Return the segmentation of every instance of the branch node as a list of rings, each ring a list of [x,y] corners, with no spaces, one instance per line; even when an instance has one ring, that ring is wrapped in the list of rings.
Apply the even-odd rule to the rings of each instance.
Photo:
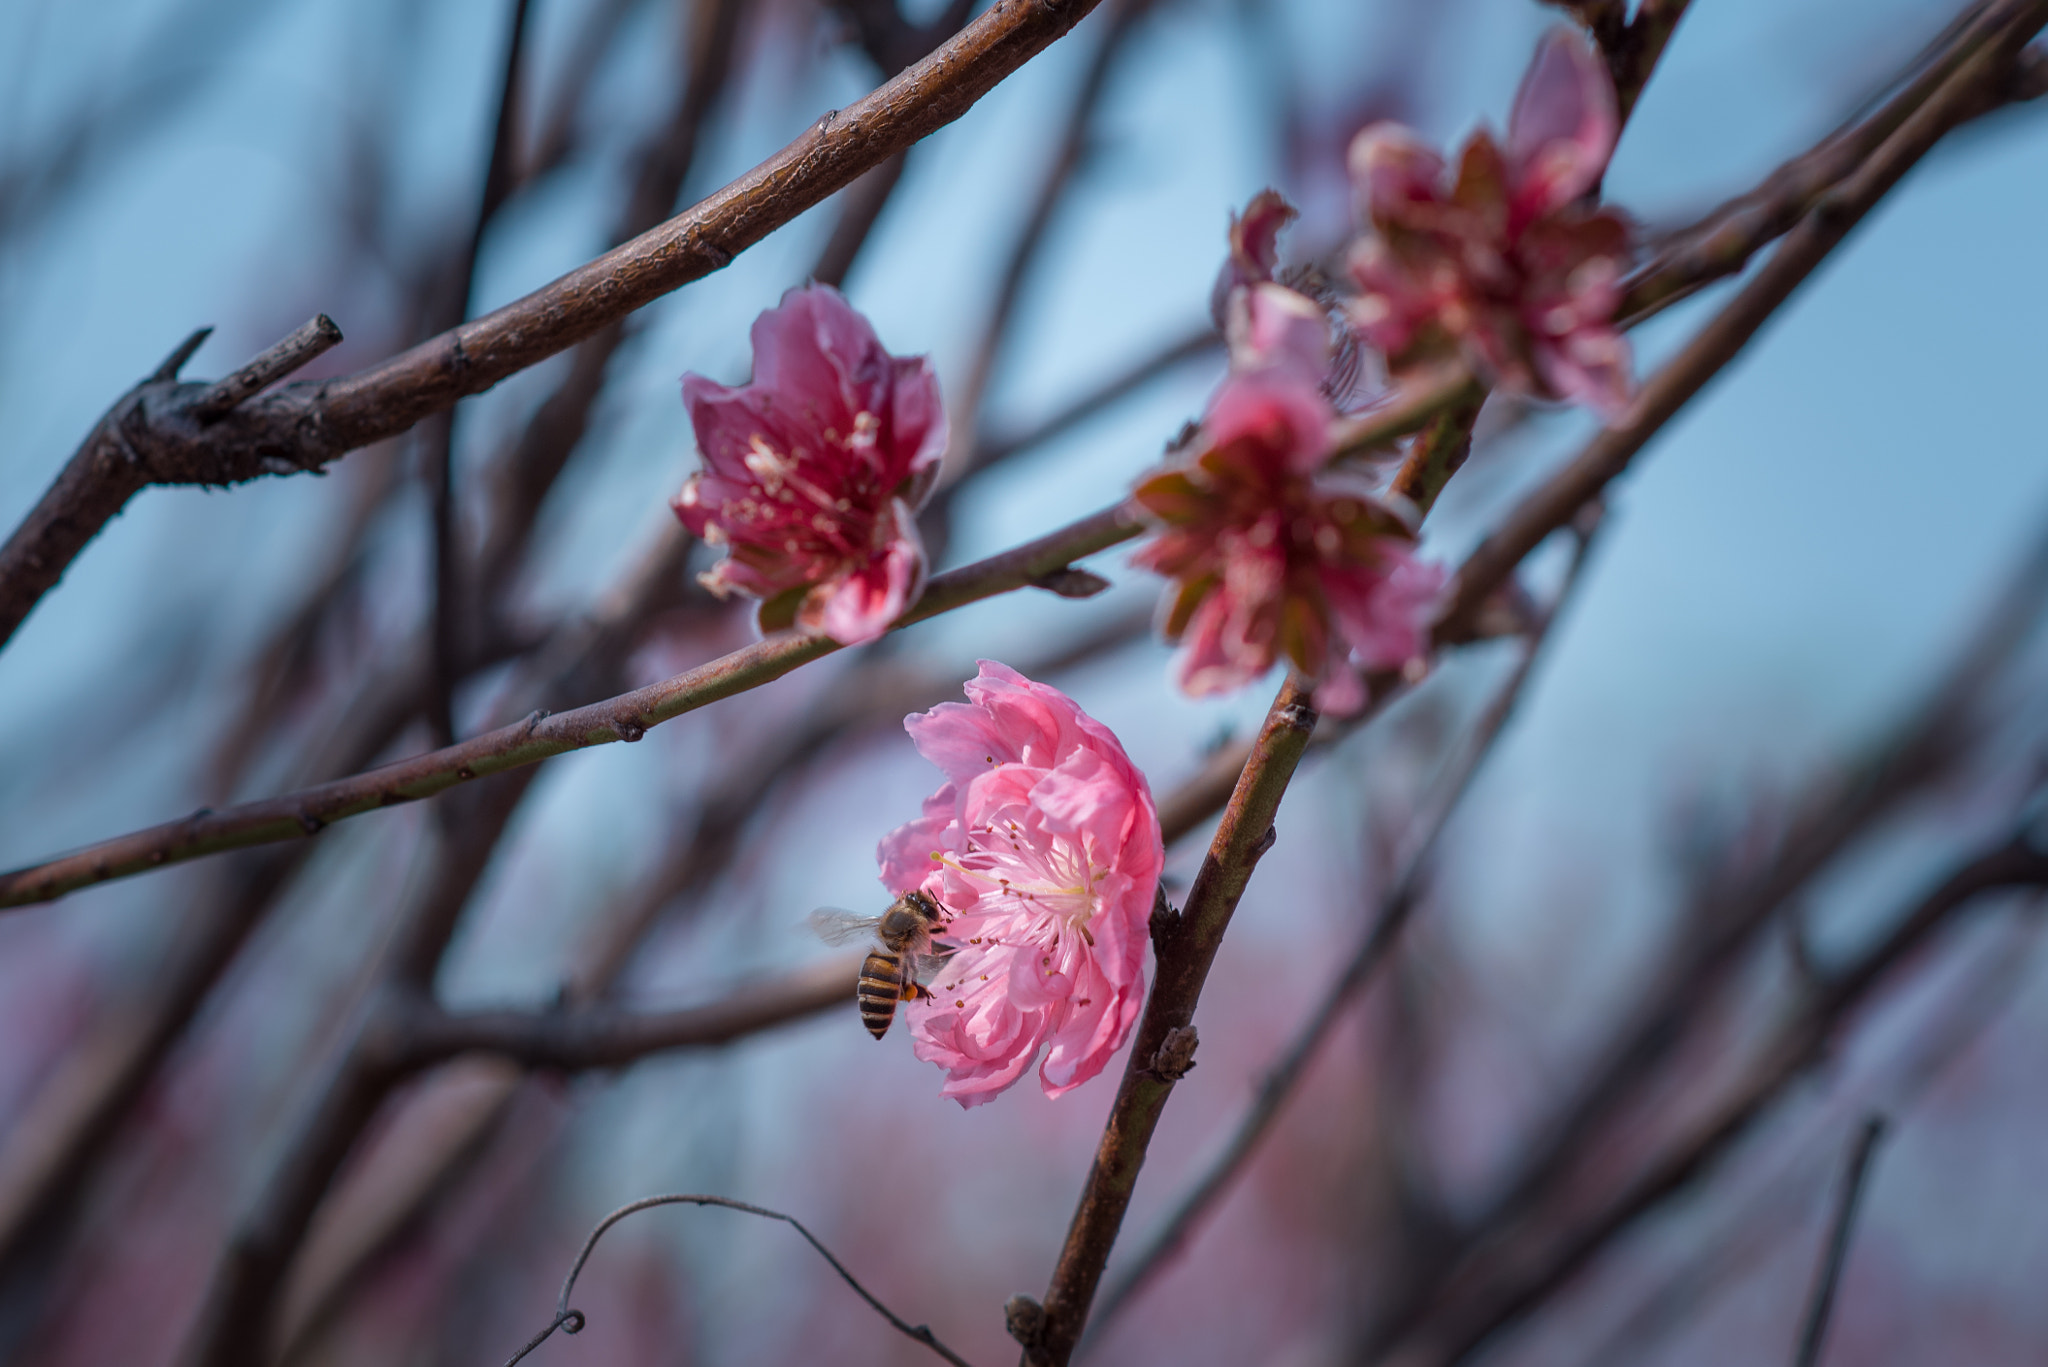
[[[1270,824],[1265,831],[1252,846],[1249,852],[1249,858],[1255,861],[1263,857],[1266,852],[1270,850],[1277,840],[1277,829]]]
[[[646,734],[646,727],[633,719],[613,719],[612,726],[613,731],[622,742],[631,743],[641,740]]]
[[[1019,1294],[1011,1297],[1004,1305],[1005,1326],[1010,1335],[1030,1354],[1035,1354],[1042,1343],[1047,1320],[1047,1312],[1039,1302],[1027,1295]]]
[[[1139,1071],[1145,1076],[1169,1084],[1176,1083],[1195,1067],[1194,1056],[1198,1043],[1198,1035],[1194,1026],[1177,1026],[1168,1031],[1147,1066]]]

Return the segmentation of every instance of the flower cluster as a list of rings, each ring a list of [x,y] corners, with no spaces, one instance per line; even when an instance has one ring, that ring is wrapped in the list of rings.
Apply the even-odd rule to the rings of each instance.
[[[1574,399],[1613,419],[1629,397],[1629,349],[1612,322],[1629,253],[1629,229],[1618,215],[1581,204],[1605,172],[1618,132],[1615,94],[1606,66],[1575,34],[1561,28],[1544,40],[1517,93],[1504,150],[1484,128],[1471,135],[1451,175],[1440,155],[1400,124],[1378,123],[1360,132],[1350,151],[1351,178],[1371,231],[1356,244],[1348,264],[1360,292],[1349,312],[1362,340],[1386,355],[1395,372],[1459,349],[1497,384],[1536,397]]]
[[[716,593],[742,592],[764,600],[759,617],[764,631],[799,625],[850,645],[875,640],[913,602],[922,588],[926,564],[914,517],[937,475],[947,433],[935,377],[924,358],[897,358],[884,350],[868,322],[828,286],[794,289],[753,324],[753,382],[733,389],[693,374],[683,377],[683,394],[705,467],[690,477],[672,506],[692,533],[730,553],[702,579]]]
[[[1264,191],[1231,224],[1229,253],[1211,299],[1229,350],[1229,373],[1184,453],[1139,483],[1133,496],[1161,528],[1135,562],[1177,581],[1161,603],[1164,634],[1184,645],[1176,668],[1181,686],[1196,696],[1232,690],[1254,681],[1283,659],[1316,683],[1317,706],[1343,714],[1364,703],[1363,674],[1404,664],[1422,652],[1445,572],[1414,557],[1416,510],[1397,497],[1380,495],[1362,470],[1328,467],[1345,368],[1332,345],[1332,309],[1280,277],[1278,237],[1295,213],[1276,192]],[[1341,309],[1342,330],[1383,356],[1393,376],[1459,351],[1498,385],[1543,397],[1577,399],[1612,417],[1628,398],[1629,351],[1612,322],[1629,247],[1624,221],[1581,202],[1599,182],[1617,137],[1616,99],[1605,65],[1574,34],[1560,29],[1543,42],[1515,100],[1505,152],[1483,129],[1465,145],[1456,176],[1406,128],[1384,122],[1365,129],[1353,144],[1350,167],[1369,226],[1348,255],[1357,296]]]
[[[1356,296],[1339,305],[1312,274],[1280,271],[1279,236],[1296,212],[1273,190],[1259,194],[1235,219],[1211,307],[1228,346],[1229,370],[1189,442],[1133,490],[1157,530],[1135,561],[1175,582],[1161,602],[1164,634],[1180,643],[1179,684],[1197,696],[1240,688],[1283,662],[1314,682],[1316,706],[1342,715],[1364,704],[1366,674],[1409,664],[1423,654],[1446,574],[1415,556],[1419,510],[1355,462],[1330,460],[1360,346],[1381,354],[1391,376],[1456,353],[1496,385],[1617,415],[1628,397],[1630,355],[1613,322],[1630,245],[1624,220],[1589,206],[1619,132],[1607,68],[1572,33],[1544,41],[1517,95],[1504,149],[1483,129],[1464,145],[1455,174],[1408,130],[1383,122],[1357,136],[1349,161],[1367,227],[1347,258]],[[988,660],[957,702],[905,720],[914,743],[948,781],[878,847],[882,881],[897,896],[920,890],[943,910],[937,974],[906,1010],[917,1056],[947,1070],[943,1094],[974,1107],[1014,1085],[1037,1060],[1042,1089],[1055,1097],[1094,1077],[1129,1036],[1140,1014],[1147,929],[1164,857],[1159,820],[1148,786],[1113,735],[1058,691]],[[893,358],[834,290],[796,290],[754,324],[755,379],[739,390],[686,376],[683,390],[705,463],[675,503],[688,527],[731,552],[705,581],[760,597],[763,629],[799,624],[849,644],[875,639],[917,598],[926,568],[912,517],[935,478],[946,435],[935,382],[924,360]]]
[[[922,815],[883,838],[878,850],[882,881],[894,895],[922,888],[950,917],[937,942],[949,955],[929,986],[932,994],[906,1006],[917,1057],[949,1071],[943,1093],[968,1107],[984,1103],[1019,1080],[1045,1046],[1039,1077],[1045,1093],[1056,1097],[1095,1076],[1127,1038],[1140,1014],[1149,919],[1164,858],[1159,822],[1149,787],[1113,734],[1057,689],[1027,679],[1000,663],[983,660],[966,698],[905,719],[918,751],[943,771],[947,782],[925,802]]]

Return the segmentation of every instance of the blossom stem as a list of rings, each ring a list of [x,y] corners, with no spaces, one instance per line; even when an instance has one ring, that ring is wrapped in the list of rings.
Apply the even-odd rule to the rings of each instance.
[[[1486,395],[1476,384],[1470,392],[1430,417],[1389,487],[1391,492],[1409,500],[1421,511],[1428,511],[1449,479],[1457,472],[1470,454],[1473,429]]]
[[[1193,1013],[1225,930],[1258,861],[1271,844],[1274,815],[1317,724],[1308,683],[1290,676],[1278,693],[1244,767],[1180,916],[1155,924],[1156,977],[1091,1171],[1026,1351],[1033,1367],[1064,1367],[1073,1351],[1125,1214],[1152,1135],[1181,1068],[1156,1068],[1155,1060],[1186,1053]]]

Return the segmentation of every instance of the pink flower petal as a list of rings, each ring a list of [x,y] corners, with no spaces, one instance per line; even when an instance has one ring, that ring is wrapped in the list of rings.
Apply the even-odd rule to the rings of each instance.
[[[1390,120],[1370,125],[1356,135],[1349,149],[1348,167],[1362,216],[1375,220],[1398,216],[1409,204],[1436,200],[1446,166],[1441,156],[1410,129]]]
[[[1540,45],[1518,91],[1509,124],[1508,148],[1513,201],[1518,220],[1524,222],[1560,210],[1587,192],[1600,180],[1612,155],[1619,130],[1614,86],[1604,61],[1573,31],[1562,26],[1553,28]]]
[[[880,638],[914,601],[923,588],[925,559],[914,517],[900,500],[891,501],[886,543],[877,557],[839,578],[814,615],[807,608],[798,621],[808,629],[819,630],[843,645],[860,645]]]
[[[1233,292],[1226,311],[1225,332],[1232,368],[1244,372],[1273,368],[1287,369],[1317,387],[1330,364],[1331,344],[1329,318],[1321,304],[1292,289],[1272,283],[1258,283]]]

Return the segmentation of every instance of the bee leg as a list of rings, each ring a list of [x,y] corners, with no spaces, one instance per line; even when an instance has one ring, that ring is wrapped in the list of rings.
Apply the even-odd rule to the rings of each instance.
[[[906,978],[900,992],[900,1000],[910,1001],[929,998],[933,995],[930,990],[913,980]]]

